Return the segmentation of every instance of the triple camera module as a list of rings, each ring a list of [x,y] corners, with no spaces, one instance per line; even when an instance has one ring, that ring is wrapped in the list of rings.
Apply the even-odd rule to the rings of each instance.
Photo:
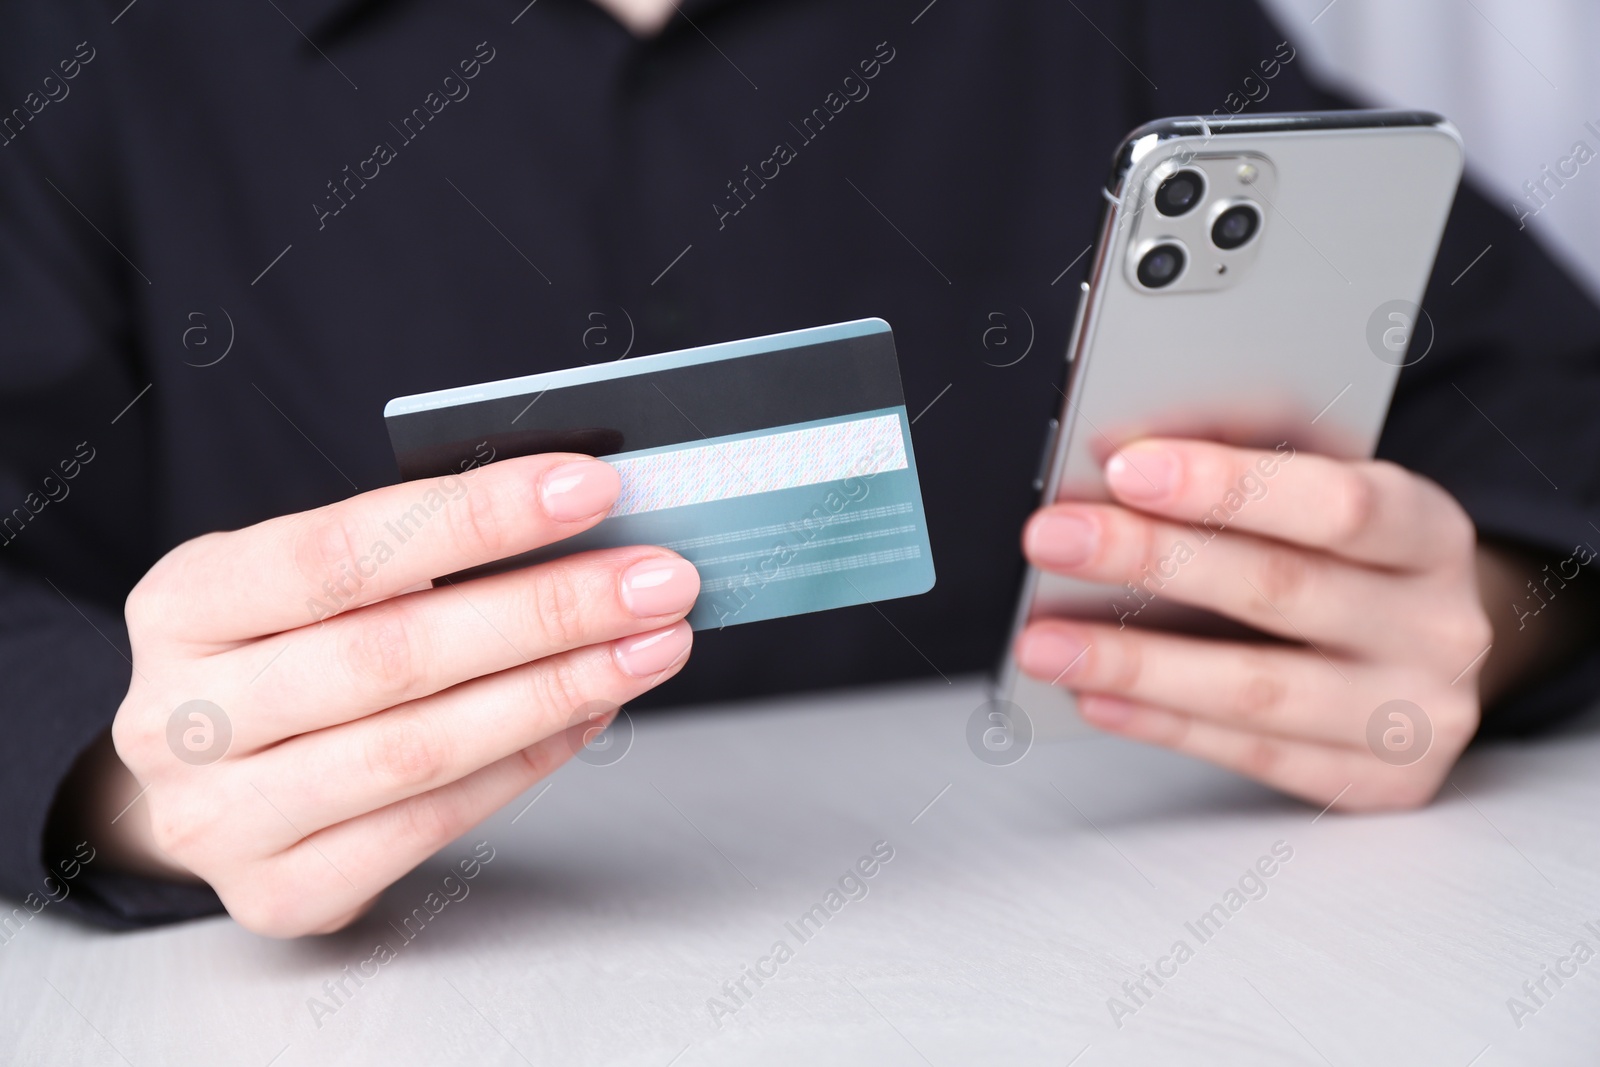
[[[1243,194],[1265,177],[1267,167],[1236,158],[1183,162],[1160,177],[1149,198],[1155,212],[1141,228],[1155,226],[1167,232],[1146,243],[1138,255],[1134,274],[1140,286],[1151,291],[1165,289],[1191,274],[1198,274],[1182,288],[1215,288],[1226,284],[1230,267],[1248,265],[1239,255],[1249,250],[1262,229],[1263,215],[1257,201]],[[1238,184],[1239,194],[1228,193],[1226,185]],[[1204,249],[1191,257],[1190,244]],[[1192,239],[1188,245],[1181,235],[1186,231]]]

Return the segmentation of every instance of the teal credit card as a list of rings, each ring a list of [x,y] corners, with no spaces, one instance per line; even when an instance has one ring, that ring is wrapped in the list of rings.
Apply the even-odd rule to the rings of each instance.
[[[601,457],[619,470],[623,491],[603,523],[571,540],[450,578],[466,578],[595,548],[651,543],[674,549],[698,567],[703,587],[688,621],[700,630],[926,593],[935,584],[934,568],[892,331],[882,319],[862,320],[399,398],[385,407],[385,419],[404,480],[457,474],[479,461],[548,452],[576,452]]]

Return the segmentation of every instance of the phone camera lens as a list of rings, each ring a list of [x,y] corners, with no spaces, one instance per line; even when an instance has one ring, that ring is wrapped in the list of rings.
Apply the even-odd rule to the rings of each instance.
[[[1164,243],[1156,246],[1145,253],[1138,266],[1137,277],[1141,284],[1150,289],[1160,289],[1172,284],[1183,272],[1187,258],[1182,246],[1172,243]]]
[[[1259,230],[1261,222],[1260,212],[1252,205],[1240,204],[1228,208],[1217,217],[1212,227],[1211,238],[1216,247],[1223,250],[1237,249],[1251,241]]]
[[[1202,175],[1192,170],[1182,170],[1166,178],[1157,189],[1154,199],[1157,210],[1163,215],[1171,217],[1186,214],[1200,202],[1204,188]]]

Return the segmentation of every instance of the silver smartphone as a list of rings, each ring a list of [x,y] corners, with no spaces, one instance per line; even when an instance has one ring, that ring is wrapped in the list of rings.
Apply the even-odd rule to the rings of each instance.
[[[1066,356],[1069,366],[1036,483],[1043,500],[1109,500],[1102,465],[1125,442],[1151,435],[1200,437],[1248,447],[1308,451],[1346,459],[1372,456],[1400,368],[1424,357],[1433,340],[1431,324],[1419,306],[1464,166],[1460,134],[1439,115],[1408,111],[1347,111],[1162,120],[1133,130],[1114,156],[1100,228]],[[1083,729],[1068,690],[1021,674],[1010,652],[1020,627],[1039,616],[1067,616],[1217,635],[1249,632],[1221,618],[1162,599],[1157,580],[1113,588],[1027,569],[1012,635],[998,677],[997,696],[1026,712],[1036,737],[1066,736]]]

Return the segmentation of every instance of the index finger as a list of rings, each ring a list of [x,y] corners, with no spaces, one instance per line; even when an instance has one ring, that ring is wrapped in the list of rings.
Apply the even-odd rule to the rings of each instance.
[[[503,460],[462,474],[403,483],[367,492],[310,511],[279,517],[236,531],[208,535],[187,543],[162,560],[129,599],[128,612],[145,612],[160,632],[191,641],[228,643],[294,629],[348,609],[386,599],[430,579],[517,555],[573,535],[597,524],[615,503],[621,483],[612,466],[585,456],[557,453]]]
[[[1230,528],[1332,553],[1351,561],[1388,567],[1419,570],[1436,564],[1474,536],[1471,521],[1441,487],[1390,462],[1336,460],[1281,445],[1275,450],[1250,450],[1203,441],[1151,438],[1126,446],[1108,461],[1105,474],[1112,493],[1120,501],[1143,511],[1202,525],[1212,532]]]

